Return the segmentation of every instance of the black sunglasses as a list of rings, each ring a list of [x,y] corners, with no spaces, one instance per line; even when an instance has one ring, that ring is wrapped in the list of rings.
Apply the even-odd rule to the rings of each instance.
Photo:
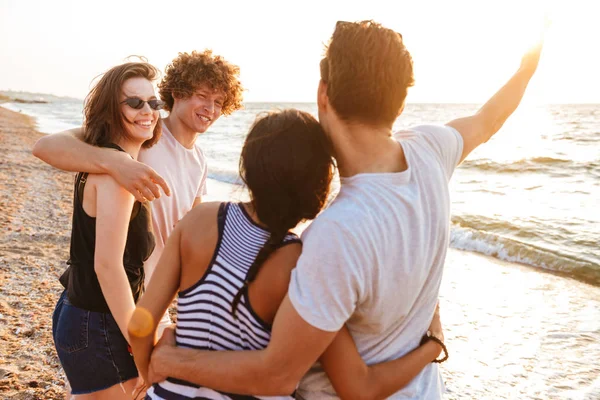
[[[151,109],[156,110],[161,110],[165,104],[163,101],[156,99],[146,101],[138,98],[128,98],[119,104],[123,104],[125,103],[130,107],[138,110],[143,108],[145,103],[148,103]]]

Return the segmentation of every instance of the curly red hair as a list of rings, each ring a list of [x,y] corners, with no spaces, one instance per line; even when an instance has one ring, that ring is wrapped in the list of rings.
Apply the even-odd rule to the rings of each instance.
[[[166,68],[164,77],[158,86],[161,99],[165,102],[165,109],[171,112],[174,102],[174,98],[189,98],[202,84],[207,84],[213,89],[221,91],[226,95],[221,111],[222,115],[228,115],[237,110],[242,108],[243,93],[244,89],[239,80],[240,67],[228,62],[220,56],[213,54],[211,49],[200,52],[195,51],[180,53]]]

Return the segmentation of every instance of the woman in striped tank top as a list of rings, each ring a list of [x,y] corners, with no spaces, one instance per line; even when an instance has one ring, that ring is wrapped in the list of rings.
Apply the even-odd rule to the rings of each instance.
[[[193,209],[178,225],[170,237],[145,294],[139,302],[129,327],[135,362],[146,380],[157,324],[178,291],[176,334],[176,346],[212,351],[235,350],[262,350],[269,344],[271,326],[279,306],[286,295],[291,273],[301,252],[300,239],[289,231],[302,221],[313,219],[325,205],[333,172],[333,165],[328,141],[320,125],[310,114],[295,110],[286,110],[264,116],[256,121],[246,139],[240,159],[240,175],[249,189],[251,201],[244,203],[204,203]],[[343,329],[320,360],[336,388],[352,381],[357,391],[367,390],[381,397],[388,396],[403,387],[440,353],[441,348],[432,340],[400,359],[368,367],[363,362],[348,331]],[[241,396],[171,378],[167,379],[148,388],[147,399],[293,399],[292,393],[256,393],[252,396]],[[441,330],[438,316],[432,323],[432,329]],[[256,376],[258,381],[269,377]]]

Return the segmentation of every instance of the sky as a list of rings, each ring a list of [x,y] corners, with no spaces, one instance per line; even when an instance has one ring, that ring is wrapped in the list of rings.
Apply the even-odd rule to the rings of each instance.
[[[370,18],[401,33],[414,61],[416,84],[409,92],[408,102],[481,103],[493,94],[518,67],[521,55],[538,37],[546,14],[553,23],[547,31],[544,52],[538,71],[528,90],[526,101],[542,103],[600,103],[600,59],[597,55],[600,38],[600,25],[597,21],[600,5],[596,0],[543,1],[537,0],[448,0],[288,1],[222,1],[208,0],[134,1],[0,0],[0,90],[19,90],[83,98],[88,92],[93,78],[132,55],[142,55],[161,70],[179,53],[208,48],[240,66],[246,101],[314,101],[319,78],[318,63],[337,20],[356,21]]]

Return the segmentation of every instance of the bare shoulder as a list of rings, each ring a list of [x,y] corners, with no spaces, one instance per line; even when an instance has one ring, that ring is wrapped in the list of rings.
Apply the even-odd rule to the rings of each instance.
[[[278,268],[281,269],[288,270],[289,273],[294,268],[297,261],[301,253],[302,249],[302,243],[294,241],[288,244],[282,246],[273,252],[273,253],[265,262],[265,269],[272,265],[278,265],[285,268]]]
[[[113,178],[108,175],[102,174],[88,174],[84,197],[84,208],[88,214],[102,220],[109,221],[129,221],[132,209],[135,199],[132,194],[118,184]],[[90,197],[86,194],[92,194],[87,190],[92,190],[96,193]]]
[[[99,196],[108,201],[120,202],[126,200],[133,199],[133,195],[129,193],[126,189],[121,186],[108,174],[89,174],[87,177],[87,184],[95,187]]]
[[[295,242],[284,245],[271,254],[263,264],[257,277],[257,280],[268,280],[268,285],[273,291],[284,294],[276,297],[283,297],[287,291],[292,271],[295,267],[302,251],[302,244],[298,242]]]
[[[183,219],[179,222],[177,227],[181,233],[181,241],[183,246],[188,246],[195,248],[200,244],[202,248],[206,244],[213,243],[218,235],[218,223],[217,219],[220,206],[223,203],[217,202],[202,203],[188,212]]]
[[[249,295],[252,306],[256,313],[267,323],[272,323],[278,310],[280,305],[287,294],[292,272],[296,265],[298,259],[302,250],[302,244],[295,242],[283,246],[276,250],[264,263],[260,269],[254,283],[249,286]]]
[[[122,188],[117,182],[114,178],[107,174],[88,174],[87,178],[87,182],[95,185],[99,188],[101,188],[115,192],[123,192],[121,191],[127,192],[126,189]]]
[[[216,202],[212,203],[202,203],[194,208],[178,223],[172,236],[179,237],[179,250],[181,257],[181,266],[180,289],[185,290],[198,282],[204,275],[217,249],[219,233],[218,220],[218,212],[221,203]]]
[[[180,222],[183,229],[188,228],[195,227],[197,224],[207,222],[211,220],[216,219],[219,209],[222,203],[220,202],[205,202],[198,205],[190,210]]]

